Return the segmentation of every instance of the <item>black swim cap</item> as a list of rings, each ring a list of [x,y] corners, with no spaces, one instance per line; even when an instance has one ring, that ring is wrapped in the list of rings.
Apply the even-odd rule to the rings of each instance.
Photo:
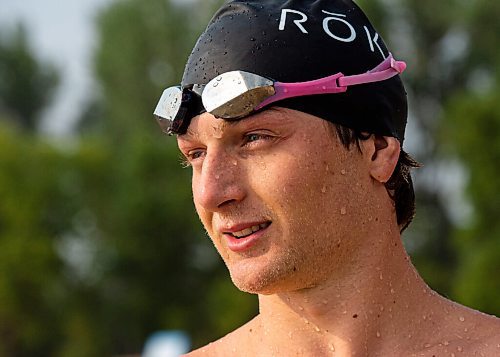
[[[313,1],[297,0],[235,0],[227,3],[216,13],[198,40],[188,60],[182,82],[183,87],[195,84],[203,85],[219,75],[228,71],[239,70],[250,72],[282,82],[303,82],[328,76],[340,72],[346,75],[361,74],[373,68],[390,55],[383,41],[359,7],[350,0],[317,0]],[[278,102],[274,105],[302,111],[355,130],[395,137],[403,142],[407,116],[406,93],[399,75],[385,81],[349,87],[346,93],[307,96],[288,99]]]

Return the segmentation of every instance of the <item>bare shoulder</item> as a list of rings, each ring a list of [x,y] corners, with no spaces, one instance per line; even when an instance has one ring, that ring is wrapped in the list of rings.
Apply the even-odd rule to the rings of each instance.
[[[471,355],[486,356],[500,356],[500,319],[494,316],[485,314],[480,312],[474,311],[470,327],[470,334],[466,334],[466,347],[463,351],[469,351]]]
[[[183,356],[190,357],[207,356],[205,357],[234,355],[239,351],[251,351],[251,340],[253,337],[254,331],[256,331],[255,324],[255,319],[246,324],[218,340],[191,352]]]
[[[454,331],[454,338],[450,339],[448,348],[452,352],[461,352],[466,355],[475,356],[500,356],[500,319],[494,316],[490,315],[462,306],[458,308],[459,314],[453,316],[454,323],[449,326],[451,331]]]

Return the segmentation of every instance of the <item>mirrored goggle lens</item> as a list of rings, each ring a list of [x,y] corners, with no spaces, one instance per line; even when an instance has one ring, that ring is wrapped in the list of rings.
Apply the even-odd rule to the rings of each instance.
[[[183,93],[180,87],[176,86],[165,89],[154,111],[154,115],[163,131],[168,134],[172,134],[177,132],[181,126],[185,115],[183,115],[185,110],[182,110],[182,105]]]
[[[275,94],[273,85],[273,81],[264,77],[243,71],[232,71],[220,75],[209,82],[204,89],[202,96],[203,105],[207,111],[217,117],[227,119],[238,119],[247,115],[254,111],[259,104],[267,98]]]

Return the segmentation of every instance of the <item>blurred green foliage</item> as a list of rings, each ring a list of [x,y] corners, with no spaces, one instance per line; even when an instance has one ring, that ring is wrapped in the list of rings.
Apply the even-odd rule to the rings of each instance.
[[[34,57],[23,29],[0,41],[0,356],[97,356],[139,353],[148,334],[161,329],[183,329],[191,335],[195,347],[226,334],[256,313],[256,299],[233,288],[223,265],[197,219],[191,200],[189,169],[181,169],[175,140],[162,135],[150,115],[163,88],[180,82],[185,60],[196,38],[220,1],[201,0],[190,5],[177,5],[165,0],[125,0],[113,3],[96,20],[100,41],[95,54],[96,74],[102,89],[83,112],[76,135],[64,142],[55,142],[36,134],[38,114],[48,103],[58,78],[55,69]],[[500,259],[500,198],[497,180],[500,155],[500,91],[498,86],[500,61],[498,43],[500,5],[483,0],[469,3],[456,0],[442,2],[405,0],[400,2],[359,1],[397,56],[410,63],[405,78],[410,96],[412,127],[420,139],[409,148],[425,166],[417,175],[418,218],[405,235],[405,242],[419,271],[434,289],[452,298],[490,313],[500,314],[500,288],[497,277]],[[452,216],[439,171],[450,160],[461,162],[469,177],[466,194],[473,211],[471,219],[462,223]]]
[[[56,69],[50,64],[44,63],[34,57],[28,42],[28,37],[25,28],[20,25],[15,30],[0,37],[0,113],[6,113],[3,119],[12,118],[16,124],[25,129],[33,131],[36,127],[38,116],[40,112],[50,101],[59,80]]]

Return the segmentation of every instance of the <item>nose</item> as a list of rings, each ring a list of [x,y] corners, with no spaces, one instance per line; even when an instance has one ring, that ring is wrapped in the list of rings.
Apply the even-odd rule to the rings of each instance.
[[[208,153],[204,159],[202,167],[198,173],[194,173],[192,183],[194,200],[195,204],[200,206],[205,210],[213,212],[220,211],[234,203],[241,202],[245,197],[245,185],[244,174],[238,164],[237,159],[233,158],[229,155],[221,151]]]

